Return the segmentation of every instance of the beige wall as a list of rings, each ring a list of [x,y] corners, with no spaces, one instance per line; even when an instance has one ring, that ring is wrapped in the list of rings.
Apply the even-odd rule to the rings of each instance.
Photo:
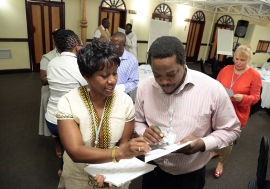
[[[22,38],[27,39],[27,31],[25,7],[25,1],[21,0],[0,0],[0,18],[5,18],[0,20],[1,27],[0,34],[0,38]],[[127,14],[127,23],[132,22],[133,24],[133,31],[136,33],[138,40],[144,41],[148,40],[150,22],[152,13],[155,7],[161,2],[141,0],[125,0],[127,10],[136,10],[138,14]],[[30,68],[29,58],[28,43],[26,42],[4,42],[0,43],[0,48],[7,49],[11,49],[12,53],[12,59],[0,59],[0,70],[9,69],[15,69]],[[191,18],[194,13],[198,10],[187,6],[170,3],[168,3],[172,10],[173,16],[171,35],[178,37],[181,41],[185,43],[187,38],[190,22],[184,22],[184,18]],[[246,37],[238,41],[243,44],[250,44],[255,50],[259,39],[260,40],[270,40],[267,34],[269,33],[270,23],[237,15],[231,15],[236,26],[237,21],[241,19],[247,20],[255,27],[249,26]],[[80,37],[81,35],[80,21],[82,16],[81,5],[82,0],[64,0],[65,4],[65,18],[66,29],[74,30]],[[86,0],[87,10],[87,15],[86,15],[88,23],[87,32],[87,39],[92,39],[95,30],[98,26],[98,17],[101,0]],[[202,42],[203,43],[207,44],[211,42],[213,28],[216,21],[223,14],[215,14],[211,12],[203,11],[206,18],[206,22]],[[145,43],[138,43],[138,62],[145,62],[147,49],[148,45]],[[270,54],[256,53],[252,60],[257,63],[264,62]],[[201,46],[198,59],[207,57],[209,47]],[[234,41],[238,40],[234,37]]]
[[[0,38],[22,38],[27,39],[27,28],[26,21],[25,6],[25,2],[21,0],[22,1],[14,0],[0,0],[0,27],[1,25],[0,34]],[[0,49],[10,49],[12,54],[12,59],[0,59],[0,70],[13,69],[21,69],[30,68],[30,66],[28,44],[27,42],[16,42],[18,43],[10,42],[0,42]]]
[[[254,52],[255,50],[256,52],[257,45],[259,40],[263,40],[270,41],[270,28],[257,25],[252,25],[254,26],[254,30],[252,35],[252,39],[251,39],[250,44],[252,47]],[[253,62],[257,64],[257,66],[262,66],[262,64],[266,62],[269,57],[270,59],[270,57],[269,53],[255,53],[252,58],[250,62],[250,63],[254,63]]]

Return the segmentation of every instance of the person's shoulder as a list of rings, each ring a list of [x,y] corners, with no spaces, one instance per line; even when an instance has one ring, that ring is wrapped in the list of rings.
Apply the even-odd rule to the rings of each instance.
[[[119,99],[124,102],[127,100],[131,100],[132,101],[131,97],[129,95],[122,91],[117,89],[114,90],[114,95],[115,95],[117,99]]]
[[[215,87],[219,86],[220,83],[216,80],[209,76],[201,72],[195,70],[189,69],[189,72],[192,79],[192,81],[195,86],[198,85],[204,87],[208,86],[209,87]]]
[[[77,88],[75,88],[71,90],[67,93],[62,96],[61,98],[68,99],[68,101],[71,101],[75,99],[79,96],[79,87]]]
[[[61,56],[57,56],[53,58],[49,61],[48,66],[49,67],[56,67],[57,66],[59,62],[62,62],[58,60],[62,59],[61,58]]]
[[[53,49],[53,50],[43,55],[43,58],[45,58],[49,60],[49,61],[58,56],[56,50],[57,49]]]
[[[256,70],[250,67],[248,70],[249,72],[250,73],[255,76],[257,76],[261,77],[259,72]]]
[[[221,69],[228,70],[233,70],[234,69],[234,65],[228,65],[224,67]]]
[[[125,58],[129,60],[130,61],[134,62],[138,62],[135,56],[129,52],[128,52],[125,48],[124,53]]]
[[[139,88],[144,87],[142,88],[152,86],[156,83],[155,82],[154,76],[149,76],[151,77],[148,77],[143,80],[139,82],[138,87]]]
[[[126,36],[135,37],[136,37],[135,31],[134,33],[133,31]]]

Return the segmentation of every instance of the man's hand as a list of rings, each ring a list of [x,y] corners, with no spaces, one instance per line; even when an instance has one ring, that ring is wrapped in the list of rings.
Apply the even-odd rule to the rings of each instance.
[[[194,136],[189,136],[185,138],[179,142],[178,141],[178,145],[185,143],[189,141],[191,141],[195,140],[195,141],[188,145],[176,151],[176,153],[182,153],[186,155],[190,155],[198,152],[199,151],[203,152],[204,150],[205,152],[205,145],[203,140]]]
[[[164,134],[156,127],[152,125],[153,126],[149,126],[145,131],[143,135],[143,136],[148,143],[151,144],[157,144],[162,145],[163,141]]]

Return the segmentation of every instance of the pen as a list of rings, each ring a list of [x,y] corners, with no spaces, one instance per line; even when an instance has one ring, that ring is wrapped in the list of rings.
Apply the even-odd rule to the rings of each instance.
[[[155,127],[160,131],[162,132],[160,128],[158,128],[160,127],[156,125]],[[169,146],[169,143],[164,141],[165,144]],[[164,137],[163,135],[162,139]]]

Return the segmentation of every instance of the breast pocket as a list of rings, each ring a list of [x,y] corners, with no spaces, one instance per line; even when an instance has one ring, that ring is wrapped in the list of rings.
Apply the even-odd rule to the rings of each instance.
[[[201,115],[186,115],[185,120],[184,122],[186,127],[190,127],[188,128],[192,131],[193,135],[201,133],[205,133],[205,131],[209,129],[211,126],[211,114],[203,114]]]

